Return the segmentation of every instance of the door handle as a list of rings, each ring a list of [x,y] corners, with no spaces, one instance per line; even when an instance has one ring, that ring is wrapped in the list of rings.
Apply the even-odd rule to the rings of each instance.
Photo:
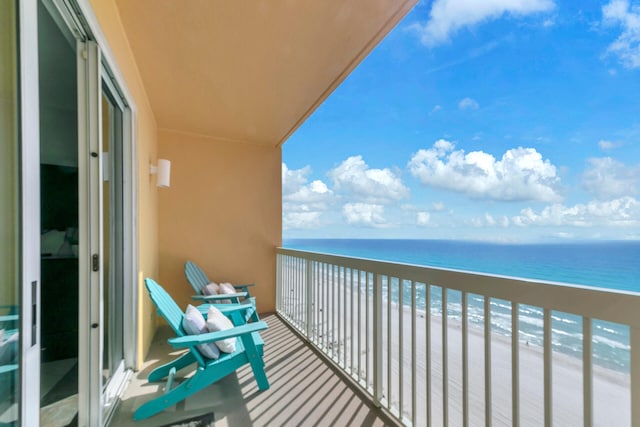
[[[31,347],[35,346],[37,342],[37,337],[38,333],[37,326],[38,304],[37,297],[37,281],[31,281],[31,307],[32,311],[31,316],[32,323],[31,328]]]

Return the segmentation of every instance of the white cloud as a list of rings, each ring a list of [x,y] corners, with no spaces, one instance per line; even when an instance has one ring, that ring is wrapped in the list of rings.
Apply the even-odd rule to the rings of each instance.
[[[409,190],[402,182],[399,176],[387,168],[383,169],[370,169],[361,156],[353,156],[348,158],[337,167],[328,173],[334,184],[334,189],[346,192],[348,198],[369,203],[388,203],[408,198],[409,196]]]
[[[322,180],[315,180],[307,185],[308,177],[312,169],[308,166],[301,169],[295,170],[290,170],[285,163],[282,163],[282,194],[284,202],[305,203],[325,203],[329,201],[333,193]]]
[[[430,221],[430,213],[425,211],[421,212],[417,212],[417,225],[420,226],[425,226],[429,225]]]
[[[510,15],[519,17],[535,13],[551,11],[554,7],[554,0],[434,0],[429,18],[425,25],[417,24],[411,27],[419,32],[422,43],[427,46],[432,47],[449,41],[451,37],[462,28],[474,26],[490,20],[499,18],[504,15]]]
[[[439,212],[444,211],[445,207],[444,203],[442,202],[434,202],[432,206],[433,206],[433,210]]]
[[[367,226],[377,228],[383,228],[388,226],[387,222],[383,216],[384,212],[384,206],[378,204],[358,203],[348,203],[343,206],[343,212],[348,224]]]
[[[603,158],[594,158],[588,159],[589,167],[585,172],[582,177],[584,189],[591,194],[600,200],[608,200],[614,198],[626,196],[631,196],[639,194],[640,186],[640,166],[630,167],[609,157]]]
[[[311,171],[311,167],[309,166],[296,170],[290,170],[285,163],[282,163],[282,175],[283,195],[290,194],[296,191],[303,185],[307,182],[307,177]]]
[[[604,151],[608,151],[618,147],[619,145],[620,144],[611,141],[605,140],[600,140],[598,143],[599,148]]]
[[[458,105],[459,109],[464,110],[470,109],[472,110],[476,110],[480,107],[477,101],[471,98],[468,97],[461,100]]]
[[[305,203],[318,202],[326,201],[328,197],[332,196],[332,192],[321,180],[316,180],[309,184],[299,187],[295,192],[287,194],[283,194],[283,201],[289,201]]]
[[[524,148],[520,147],[506,151],[500,160],[496,160],[492,155],[479,151],[470,152],[465,154],[464,150],[454,150],[454,144],[442,139],[435,142],[432,148],[420,150],[414,154],[408,164],[409,171],[425,185],[466,194],[472,197],[504,201],[524,201],[529,200],[555,202],[562,200],[557,190],[560,180],[556,173],[556,167],[546,160],[533,148]]]
[[[494,218],[489,213],[485,213],[485,221],[487,225],[492,226],[496,224],[496,222]]]
[[[505,228],[510,225],[510,221],[508,217],[504,216],[495,217],[488,213],[485,213],[483,217],[477,217],[470,220],[471,225],[478,227],[500,227]]]
[[[602,226],[625,227],[635,227],[640,226],[640,202],[633,197],[624,197],[607,201],[592,201],[586,204],[579,204],[569,207],[559,204],[554,204],[546,207],[538,213],[530,208],[523,209],[520,214],[512,218],[514,224],[520,226],[561,226],[584,227]]]
[[[320,221],[321,212],[288,212],[283,215],[283,229],[306,229],[315,228],[320,225],[319,219]]]
[[[620,36],[608,47],[607,52],[618,57],[620,61],[625,67],[633,69],[640,68],[640,6],[636,5],[630,5],[629,0],[612,0],[602,8],[603,22],[606,25],[619,26],[622,30]]]
[[[436,105],[432,108],[431,113],[434,113],[439,111],[442,110],[442,106],[440,105]]]
[[[311,228],[319,226],[322,214],[326,211],[333,200],[333,193],[323,181],[316,180],[308,184],[308,176],[311,172],[311,168],[307,166],[303,168],[295,170],[290,170],[284,162],[282,168],[283,229],[302,228]]]

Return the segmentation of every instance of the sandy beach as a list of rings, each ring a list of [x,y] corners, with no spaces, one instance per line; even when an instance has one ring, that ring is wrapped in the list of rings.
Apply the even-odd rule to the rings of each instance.
[[[415,336],[416,367],[415,380],[415,392],[416,425],[427,425],[427,325],[425,312],[417,311],[415,328],[412,332],[412,311],[404,305],[401,311],[398,305],[384,300],[382,321],[383,393],[385,407],[390,394],[391,408],[398,408],[402,404],[403,417],[410,421],[412,417],[412,337]],[[370,308],[367,323],[366,300],[363,289],[360,296],[360,308],[358,312],[358,295],[348,287],[336,286],[335,290],[314,295],[313,316],[312,324],[320,346],[330,350],[351,373],[351,366],[355,375],[360,365],[360,379],[372,389],[373,373],[373,335],[372,298],[367,299]],[[553,351],[552,375],[553,379],[553,424],[559,426],[583,426],[582,377],[582,360]],[[593,418],[595,426],[630,426],[630,390],[628,375],[598,366],[593,366]],[[520,426],[544,426],[543,357],[542,348],[521,342],[519,349],[519,398]],[[494,426],[512,426],[512,393],[511,338],[494,334],[491,337],[491,417]],[[469,425],[485,426],[485,373],[483,329],[469,324],[468,331],[468,367]],[[447,318],[447,404],[448,426],[462,426],[462,336],[461,321]],[[431,421],[434,426],[443,425],[443,397],[442,318],[439,313],[430,315]],[[305,322],[299,304],[292,304],[295,319]],[[402,403],[399,383],[402,376]],[[351,311],[356,324],[351,326]],[[399,344],[402,334],[402,352]],[[360,362],[358,366],[358,349],[360,354]]]

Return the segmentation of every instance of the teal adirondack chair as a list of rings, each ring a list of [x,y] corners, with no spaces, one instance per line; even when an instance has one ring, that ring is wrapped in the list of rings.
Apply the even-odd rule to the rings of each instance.
[[[164,394],[140,406],[134,413],[134,419],[139,420],[152,416],[168,408],[226,376],[232,373],[245,364],[250,364],[259,390],[269,389],[269,383],[264,369],[263,354],[263,342],[258,331],[267,329],[267,323],[260,321],[244,325],[244,317],[241,312],[248,305],[229,307],[225,310],[236,326],[230,330],[194,335],[187,335],[182,326],[184,313],[167,292],[153,280],[147,277],[145,284],[151,298],[159,313],[172,328],[177,337],[167,340],[176,349],[187,348],[189,351],[172,361],[153,370],[148,377],[148,382],[155,382],[167,378],[166,390]],[[212,342],[238,336],[235,353],[221,353],[217,360],[205,359],[195,347],[200,344]],[[196,371],[191,377],[174,387],[175,372],[192,364],[196,364]]]
[[[17,306],[13,305],[2,305],[0,308],[0,327],[4,332],[3,334],[5,342],[14,335],[18,333],[17,326],[19,318],[18,314]],[[0,374],[17,370],[18,366],[16,363],[0,364]],[[16,342],[15,346],[16,351],[18,346]]]
[[[239,303],[241,298],[245,298],[249,300],[251,304],[255,307],[255,298],[250,296],[249,287],[256,286],[253,284],[247,284],[233,285],[238,292],[235,294],[211,295],[203,295],[203,289],[211,282],[202,269],[193,262],[189,260],[185,262],[184,271],[186,278],[196,293],[192,299],[213,303],[223,300],[230,300],[234,303]],[[259,319],[256,309],[247,319],[253,321],[258,321]],[[217,305],[218,309],[221,307]]]

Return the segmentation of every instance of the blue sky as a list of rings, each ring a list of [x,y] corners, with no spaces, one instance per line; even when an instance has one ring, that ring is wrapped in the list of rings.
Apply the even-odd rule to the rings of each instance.
[[[640,240],[640,1],[508,0],[436,0],[420,2],[283,146],[283,237],[464,239],[512,242],[600,239]]]

